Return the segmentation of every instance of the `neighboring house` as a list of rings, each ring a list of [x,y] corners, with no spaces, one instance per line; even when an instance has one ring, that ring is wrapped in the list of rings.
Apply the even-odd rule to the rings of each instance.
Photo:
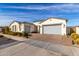
[[[36,30],[36,26],[34,24],[27,22],[25,22],[13,21],[10,25],[9,27],[11,31],[16,32],[34,32]]]
[[[79,34],[79,26],[75,26],[74,28],[74,32],[77,34]]]
[[[2,32],[3,28],[4,27],[0,27],[0,32]]]
[[[75,26],[71,27],[71,28],[70,32],[73,33],[79,34],[79,26]]]
[[[33,23],[23,22],[14,21],[10,24],[9,29],[10,27],[11,31],[16,32],[37,32],[41,34],[53,34],[62,35],[66,35],[67,34],[66,31],[66,26],[67,20],[66,19],[58,18],[49,18],[45,20],[41,20],[40,22],[40,20]]]
[[[39,21],[34,22],[34,23],[37,27],[39,33],[42,34],[53,34],[62,35],[66,35],[66,26],[67,20],[66,19],[58,18],[49,18],[45,20]]]

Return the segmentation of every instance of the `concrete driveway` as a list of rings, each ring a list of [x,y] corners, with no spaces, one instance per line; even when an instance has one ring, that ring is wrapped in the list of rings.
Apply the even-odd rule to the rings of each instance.
[[[19,43],[19,44],[13,46],[0,50],[0,55],[3,56],[58,56],[62,54],[58,53],[57,53],[53,51],[48,50],[41,48],[37,47],[27,44],[23,43]]]
[[[17,36],[11,36],[11,35],[3,35],[14,40],[16,40],[19,41],[20,43],[9,46],[12,46],[6,47],[7,45],[5,46],[4,44],[2,47],[6,47],[7,47],[0,50],[0,55],[3,55],[3,56],[6,55],[6,56],[9,55],[10,56],[11,55],[11,56],[16,56],[17,55],[17,56],[27,56],[28,55],[28,56],[46,56],[47,55],[47,56],[78,56],[79,55],[79,48],[73,46],[65,46],[65,45],[57,44],[57,43],[55,44],[56,43],[44,42],[45,41],[33,40],[33,39],[26,39],[27,38],[17,37]],[[0,46],[1,47],[1,46]]]

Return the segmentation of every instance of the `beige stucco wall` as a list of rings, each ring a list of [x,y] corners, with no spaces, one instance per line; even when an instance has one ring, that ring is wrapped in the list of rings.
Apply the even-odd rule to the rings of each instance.
[[[36,22],[34,23],[37,27],[37,32],[40,32],[40,22]]]
[[[11,29],[11,31],[13,31],[12,28],[12,26],[16,25],[16,29],[17,27],[16,32],[20,32],[24,31],[24,24],[20,24],[17,22],[15,22],[11,24],[9,28]],[[20,31],[19,27],[20,25],[21,29]]]
[[[12,26],[16,25],[16,28],[18,28],[16,29],[16,32],[28,32],[29,31],[29,32],[33,32],[35,30],[35,26],[31,24],[24,24],[24,23],[19,24],[18,22],[14,22],[14,23],[12,23],[9,28],[11,29],[11,31],[14,31],[12,30]],[[19,28],[20,25],[20,28]],[[21,29],[20,29],[21,28]]]
[[[20,32],[25,31],[26,31],[24,28],[27,28],[27,31],[31,32],[35,31],[36,30],[34,25],[30,24],[23,24],[21,25],[22,31]]]
[[[16,25],[17,29],[16,32],[20,31],[19,30],[19,24],[16,22],[15,22],[11,24],[9,28],[11,29],[11,31],[15,32],[12,30],[12,26]]]
[[[36,32],[37,29],[35,25],[30,25],[30,32]]]
[[[21,27],[21,31],[18,32],[23,32],[24,30],[24,24],[20,24],[19,26]]]
[[[79,27],[76,27],[76,34],[79,34]]]
[[[64,20],[58,19],[50,18],[42,23],[41,24],[41,25],[50,24],[54,24],[59,23],[66,24],[66,21]]]

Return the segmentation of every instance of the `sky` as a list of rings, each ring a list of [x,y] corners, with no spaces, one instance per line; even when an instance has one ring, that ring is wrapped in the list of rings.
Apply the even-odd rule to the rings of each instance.
[[[21,21],[32,22],[38,20],[42,20],[40,19],[44,20],[50,17],[64,18],[68,20],[67,26],[76,26],[77,25],[78,27],[79,23],[79,4],[77,3],[69,3],[71,4],[67,3],[0,3],[0,26],[5,26],[9,25],[12,21]]]

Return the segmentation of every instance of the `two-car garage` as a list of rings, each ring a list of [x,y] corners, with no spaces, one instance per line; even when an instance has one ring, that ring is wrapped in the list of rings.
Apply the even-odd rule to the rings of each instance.
[[[54,24],[52,25],[43,25],[42,31],[44,31],[41,33],[46,34],[58,34],[58,35],[62,34],[62,31],[61,24]]]
[[[44,21],[40,21],[35,23],[33,23],[37,25],[37,28],[39,28],[39,30],[36,30],[41,34],[51,34],[62,35],[66,35],[66,28],[67,20],[66,19],[58,18],[48,18],[48,19]]]

